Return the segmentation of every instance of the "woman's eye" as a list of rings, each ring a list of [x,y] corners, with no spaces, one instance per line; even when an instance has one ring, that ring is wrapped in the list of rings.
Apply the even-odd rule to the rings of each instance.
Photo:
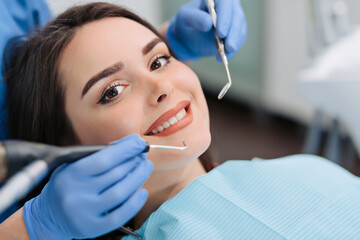
[[[101,98],[98,103],[104,104],[109,102],[114,98],[121,94],[125,87],[125,86],[120,85],[116,85],[116,86],[109,87],[102,95]]]
[[[156,70],[164,66],[169,63],[170,56],[169,56],[163,55],[165,56],[161,56],[155,59],[152,63],[150,67],[151,71],[152,71]]]

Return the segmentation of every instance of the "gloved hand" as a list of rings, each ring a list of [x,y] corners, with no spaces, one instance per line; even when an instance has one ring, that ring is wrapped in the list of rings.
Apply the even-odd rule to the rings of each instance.
[[[169,43],[177,58],[182,61],[193,60],[203,57],[217,54],[217,60],[221,62],[221,58],[217,50],[214,35],[212,19],[209,13],[206,0],[194,0],[181,7],[178,11],[175,17],[170,20],[170,24],[167,33],[167,38]],[[225,48],[228,59],[232,58],[244,44],[247,33],[247,26],[245,16],[239,0],[215,0],[215,8],[217,15],[216,35],[224,40]]]
[[[70,164],[60,166],[53,174],[39,196],[27,202],[24,207],[23,214],[27,229],[31,239],[58,239],[91,238],[108,233],[122,226],[133,217],[141,209],[147,198],[147,191],[143,189],[138,190],[150,175],[153,167],[152,163],[146,160],[147,154],[142,152],[147,144],[138,136],[134,134],[124,138],[105,149]]]

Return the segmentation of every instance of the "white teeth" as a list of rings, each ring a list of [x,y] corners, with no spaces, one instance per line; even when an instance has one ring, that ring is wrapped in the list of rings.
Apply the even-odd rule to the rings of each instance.
[[[162,124],[162,125],[164,129],[165,129],[171,126],[171,124],[167,121]]]
[[[164,130],[164,128],[161,124],[160,126],[158,126],[156,130],[158,130],[160,132]]]
[[[171,125],[174,125],[178,120],[177,121],[176,117],[173,117],[168,120]]]
[[[176,114],[176,116],[175,116],[178,121],[182,119],[186,114],[186,112],[184,108],[183,110]]]
[[[168,128],[176,123],[184,117],[186,116],[186,111],[187,110],[183,109],[182,110],[178,112],[175,116],[171,118],[167,121],[166,121],[161,125],[151,131],[152,134],[156,134],[159,133]]]

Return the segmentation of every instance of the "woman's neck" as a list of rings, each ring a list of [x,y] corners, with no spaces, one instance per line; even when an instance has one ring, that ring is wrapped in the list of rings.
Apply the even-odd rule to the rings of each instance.
[[[137,229],[142,225],[152,212],[156,211],[163,203],[173,197],[177,194],[189,184],[198,177],[205,174],[206,172],[201,163],[199,159],[195,160],[181,168],[173,170],[153,173],[147,182],[143,187],[149,191],[149,196],[147,201],[142,209],[136,216],[134,219],[134,228]]]

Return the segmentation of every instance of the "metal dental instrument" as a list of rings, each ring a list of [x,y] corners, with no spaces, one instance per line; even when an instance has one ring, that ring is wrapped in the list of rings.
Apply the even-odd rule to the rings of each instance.
[[[52,145],[16,140],[8,140],[0,142],[0,183],[6,181],[0,190],[0,213],[6,210],[9,206],[22,198],[43,180],[49,172],[64,163],[70,163],[107,147],[108,145],[76,146],[64,147],[60,147]],[[188,148],[188,145],[183,141],[184,147],[157,145],[150,145],[147,143],[143,152],[147,152],[151,149],[158,149],[184,151]],[[117,230],[129,234],[139,239],[142,237],[126,227],[121,227]]]
[[[228,81],[219,94],[218,97],[219,100],[223,98],[223,97],[227,92],[232,84],[231,77],[229,71],[227,57],[226,57],[224,44],[222,39],[220,39],[215,33],[215,37],[217,48],[220,54],[223,64],[225,68]],[[209,12],[212,18],[213,22],[214,29],[216,29],[217,15],[215,9],[215,5],[214,0],[207,0]]]
[[[129,229],[130,228],[125,227],[121,227],[117,230],[119,231],[132,236],[138,239],[141,239],[142,238],[141,235],[138,234]]]
[[[187,150],[188,146],[185,141],[183,141],[184,147],[169,146],[161,145],[147,145],[143,152],[147,152],[151,149],[157,149],[172,150],[183,151]]]

